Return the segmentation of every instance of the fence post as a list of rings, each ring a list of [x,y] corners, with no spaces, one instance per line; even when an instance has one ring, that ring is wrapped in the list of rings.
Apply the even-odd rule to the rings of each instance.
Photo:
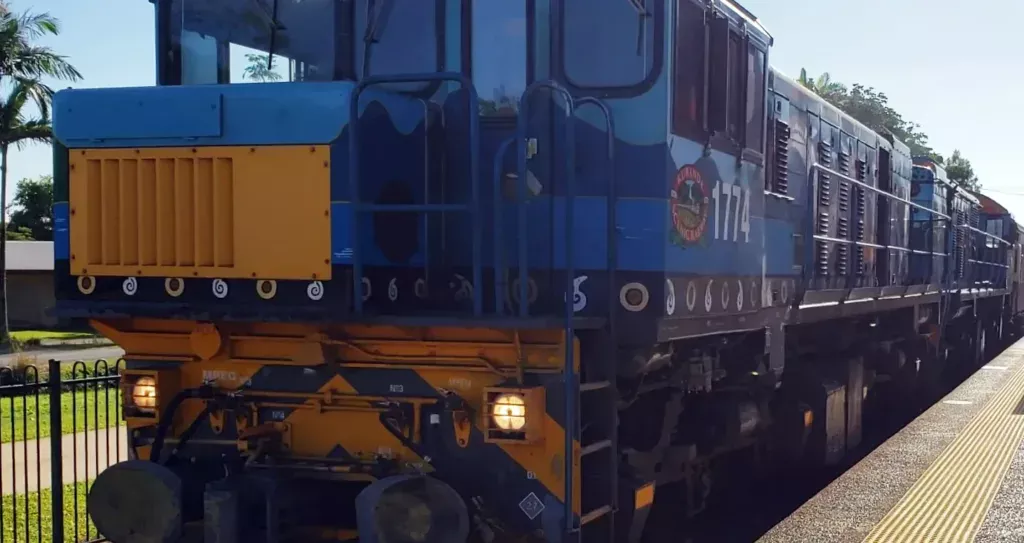
[[[49,360],[48,377],[51,434],[50,439],[51,453],[50,457],[51,469],[51,499],[52,541],[59,543],[64,542],[63,503],[62,442],[61,395],[62,391],[61,376],[61,364],[59,360]]]

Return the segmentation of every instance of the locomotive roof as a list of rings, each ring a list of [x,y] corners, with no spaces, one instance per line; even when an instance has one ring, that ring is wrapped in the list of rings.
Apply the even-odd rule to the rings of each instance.
[[[774,83],[773,89],[787,97],[791,102],[815,114],[846,132],[857,137],[861,141],[870,145],[877,141],[879,145],[892,148],[899,153],[910,157],[909,147],[890,133],[880,134],[831,104],[820,96],[785,74],[775,67],[771,65],[770,70]]]
[[[931,171],[934,175],[936,182],[945,185],[951,185],[953,184],[948,178],[947,172],[943,166],[929,157],[920,156],[916,156],[913,158],[914,162],[914,166]]]
[[[976,197],[980,203],[983,212],[987,214],[996,215],[1012,215],[1006,208],[991,197],[984,194],[979,191],[969,191],[972,195]]]
[[[934,178],[937,183],[954,188],[954,190],[970,201],[977,204],[983,204],[980,193],[969,190],[954,181],[949,179],[947,171],[944,166],[927,156],[914,156],[914,167],[925,169],[930,171],[934,174]]]
[[[754,27],[761,33],[769,45],[773,44],[774,39],[763,24],[759,20],[751,11],[744,7],[736,0],[720,0],[718,1],[744,22]]]

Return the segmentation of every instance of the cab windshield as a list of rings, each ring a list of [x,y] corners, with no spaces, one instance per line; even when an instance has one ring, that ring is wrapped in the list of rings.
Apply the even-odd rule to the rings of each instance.
[[[167,33],[165,42],[171,50],[169,57],[179,59],[167,67],[171,73],[163,79],[171,84],[211,84],[263,82],[356,80],[365,75],[438,71],[440,63],[437,8],[439,0],[174,0],[161,31]]]

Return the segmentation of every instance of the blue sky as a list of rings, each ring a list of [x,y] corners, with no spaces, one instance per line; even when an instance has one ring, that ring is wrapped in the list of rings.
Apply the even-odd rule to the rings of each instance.
[[[1014,105],[1024,78],[1020,73],[1021,53],[1011,38],[1019,33],[1019,22],[1024,16],[1024,3],[1016,0],[975,0],[967,4],[921,0],[743,0],[743,4],[758,16],[776,38],[771,63],[793,77],[804,67],[813,75],[828,71],[838,82],[862,82],[886,93],[892,106],[906,118],[920,124],[934,148],[947,157],[958,147],[972,162],[987,192],[1019,216],[1024,218],[1024,180],[1017,169],[1021,145],[1016,127],[1024,125],[1024,110]],[[75,86],[102,87],[149,85],[154,84],[153,6],[145,0],[11,0],[14,10],[47,11],[63,21],[62,35],[44,40],[45,44],[68,56],[86,78]],[[51,173],[50,148],[37,145],[12,154],[9,171],[11,180]]]

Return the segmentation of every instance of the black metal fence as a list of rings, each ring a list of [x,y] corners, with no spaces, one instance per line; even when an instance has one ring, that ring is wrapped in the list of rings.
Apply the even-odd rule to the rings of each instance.
[[[105,361],[64,363],[52,360],[44,368],[17,359],[13,364],[0,368],[0,512],[0,542],[65,542],[104,541],[86,513],[86,496],[92,480],[106,467],[127,458],[127,442],[121,415],[120,391],[118,385],[121,362],[109,363]]]

